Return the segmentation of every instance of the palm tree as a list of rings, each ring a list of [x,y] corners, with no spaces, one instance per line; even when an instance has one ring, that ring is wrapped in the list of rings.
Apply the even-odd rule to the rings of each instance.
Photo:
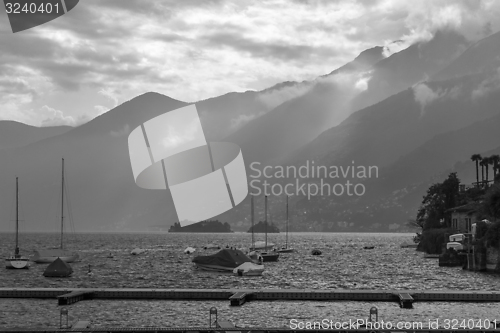
[[[493,162],[490,158],[491,157],[486,157],[482,159],[484,160],[483,161],[485,166],[486,172],[486,184],[485,182],[486,187],[488,186],[489,176],[489,167],[490,163],[492,166]]]
[[[490,158],[490,160],[493,164],[493,171],[494,173],[493,178],[495,181],[497,174],[497,172],[499,168],[500,159],[500,155],[492,155],[488,158]]]
[[[476,186],[479,187],[479,175],[478,171],[479,167],[479,162],[482,158],[480,154],[474,154],[471,156],[471,160],[476,162],[476,177],[477,181]]]
[[[481,167],[481,173],[482,179],[481,186],[484,187],[484,180],[485,182],[484,175],[484,167],[486,163],[485,158],[482,158],[479,164]]]
[[[498,220],[497,219],[500,215],[500,185],[498,184],[494,184],[489,190],[484,197],[483,206],[484,211],[489,215],[493,217],[496,222]]]

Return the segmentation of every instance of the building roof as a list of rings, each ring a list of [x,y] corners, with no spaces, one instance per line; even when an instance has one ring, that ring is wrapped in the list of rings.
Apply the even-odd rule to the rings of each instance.
[[[464,205],[455,207],[452,208],[447,210],[446,212],[450,212],[455,213],[453,212],[460,213],[465,213],[469,214],[473,213],[478,212],[478,204],[476,203],[469,203]]]

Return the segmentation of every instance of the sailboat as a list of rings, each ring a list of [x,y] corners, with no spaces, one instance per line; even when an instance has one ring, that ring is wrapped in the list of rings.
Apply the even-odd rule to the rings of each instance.
[[[16,177],[16,240],[15,253],[12,257],[6,258],[6,268],[17,269],[29,268],[29,259],[20,255],[19,252],[18,240],[19,228],[19,208],[18,181],[18,177]]]
[[[65,262],[70,263],[75,261],[79,259],[78,253],[66,250],[64,250],[63,245],[64,216],[64,195],[65,191],[64,180],[64,157],[62,160],[62,184],[61,211],[61,224],[60,243],[60,247],[55,249],[51,249],[35,251],[35,254],[32,260],[37,263],[51,263],[59,258]]]
[[[268,252],[262,252],[261,255],[263,259],[263,262],[271,262],[278,261],[279,257],[279,253],[275,252],[270,253]],[[267,222],[268,224],[267,217],[267,194],[265,197],[265,247],[267,250]]]
[[[248,253],[248,255],[251,259],[253,263],[257,264],[261,264],[263,263],[263,259],[261,255],[257,252],[256,251],[256,243],[254,237],[254,197],[255,196],[251,195],[251,219],[252,225],[251,229],[252,231],[252,244],[249,249],[252,252]]]
[[[295,251],[293,248],[289,248],[288,245],[288,240],[289,222],[289,211],[288,206],[289,208],[288,201],[289,197],[287,195],[286,206],[286,238],[285,247],[281,248],[283,249],[278,250],[278,252],[283,253],[291,253]]]

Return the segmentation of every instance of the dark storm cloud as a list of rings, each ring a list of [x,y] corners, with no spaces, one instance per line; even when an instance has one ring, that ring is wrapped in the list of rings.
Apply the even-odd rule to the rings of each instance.
[[[260,58],[304,61],[315,57],[316,56],[334,56],[335,52],[332,48],[320,46],[318,47],[301,44],[287,44],[278,41],[274,42],[261,42],[240,36],[239,34],[221,32],[210,35],[207,35],[203,38],[204,42],[214,48],[218,48],[222,46],[226,46],[234,49],[238,51],[248,52],[254,57]]]

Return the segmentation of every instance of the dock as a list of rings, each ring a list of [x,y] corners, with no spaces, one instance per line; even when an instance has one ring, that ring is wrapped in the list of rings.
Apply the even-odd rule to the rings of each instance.
[[[399,299],[401,309],[402,308],[411,308],[414,306],[412,305],[414,300],[412,296],[408,293],[399,293],[397,295]]]
[[[57,297],[58,301],[58,305],[70,305],[77,302],[81,300],[88,300],[93,299],[94,295],[94,290],[76,290],[69,293],[58,296]]]
[[[238,292],[234,294],[229,298],[231,307],[232,306],[238,306],[243,305],[248,299],[249,301],[252,296],[252,293],[244,292]]]
[[[52,298],[57,299],[64,304],[73,304],[70,302],[88,299],[133,299],[184,300],[230,300],[233,305],[241,305],[247,301],[288,301],[292,300],[329,301],[357,301],[388,302],[401,301],[400,294],[406,294],[412,298],[414,302],[431,302],[435,301],[450,302],[500,302],[500,291],[467,291],[445,290],[434,291],[430,290],[326,290],[288,289],[146,289],[142,288],[106,289],[80,288],[71,289],[63,288],[0,288],[0,298],[30,298],[47,299]]]
[[[236,326],[231,322],[227,320],[218,320],[216,323],[216,327],[221,330],[215,331],[221,333],[226,333],[226,331],[231,332],[241,332],[238,330],[236,330]]]

